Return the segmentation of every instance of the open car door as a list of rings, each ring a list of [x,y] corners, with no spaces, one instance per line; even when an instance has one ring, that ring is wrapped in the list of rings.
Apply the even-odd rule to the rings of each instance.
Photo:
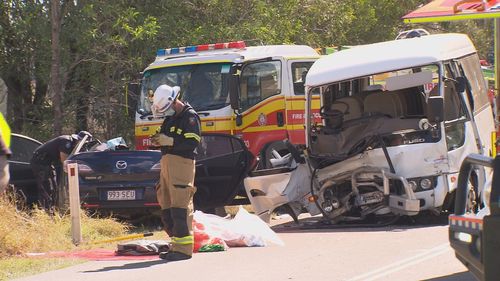
[[[205,210],[221,206],[230,205],[242,187],[242,181],[247,174],[253,161],[253,157],[242,140],[230,135],[218,134],[204,133],[199,146],[197,149],[195,183],[197,191],[194,197],[194,204],[196,209]]]

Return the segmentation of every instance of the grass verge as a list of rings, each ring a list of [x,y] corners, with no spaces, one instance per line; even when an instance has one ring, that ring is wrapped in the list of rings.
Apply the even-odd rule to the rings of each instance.
[[[21,211],[17,210],[14,204],[4,197],[0,195],[0,280],[5,280],[56,269],[82,262],[82,260],[53,258],[28,258],[26,254],[31,253],[55,251],[68,251],[80,249],[100,248],[87,242],[110,239],[127,234],[130,227],[111,218],[92,217],[82,212],[81,219],[83,243],[77,247],[71,242],[71,219],[69,214],[56,214],[51,216],[42,210]]]
[[[85,260],[77,259],[49,258],[33,258],[13,257],[9,257],[11,258],[0,259],[0,281],[10,280],[43,272],[60,269],[66,267],[81,263]]]

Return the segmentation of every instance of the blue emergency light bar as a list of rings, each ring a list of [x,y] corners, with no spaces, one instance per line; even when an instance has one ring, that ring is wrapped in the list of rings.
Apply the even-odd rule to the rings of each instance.
[[[233,42],[221,43],[209,44],[190,46],[182,47],[178,47],[166,49],[158,49],[156,53],[157,57],[161,57],[165,56],[185,53],[189,53],[205,51],[224,49],[243,49],[247,47],[244,41],[235,41]]]

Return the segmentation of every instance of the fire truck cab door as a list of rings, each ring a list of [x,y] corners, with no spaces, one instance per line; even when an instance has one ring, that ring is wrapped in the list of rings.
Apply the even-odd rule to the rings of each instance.
[[[269,59],[246,63],[242,66],[239,80],[240,91],[240,95],[239,99],[241,120],[240,124],[236,124],[236,132],[240,134],[246,145],[253,154],[257,155],[271,143],[281,141],[287,137],[286,130],[286,119],[285,100],[283,90],[284,86],[282,71],[282,61],[278,59]]]
[[[305,93],[305,79],[307,73],[313,64],[315,60],[311,59],[295,59],[288,61],[289,76],[290,82],[290,93],[287,98],[287,118],[288,122],[287,127],[290,142],[294,144],[305,144],[305,106],[306,102]],[[313,109],[315,115],[319,114],[319,96],[317,93],[313,98]]]

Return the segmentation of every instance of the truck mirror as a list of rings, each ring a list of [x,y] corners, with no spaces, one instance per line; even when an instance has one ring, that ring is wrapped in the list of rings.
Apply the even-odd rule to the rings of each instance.
[[[444,98],[440,96],[432,96],[428,98],[427,107],[428,105],[428,118],[431,123],[439,123],[443,121],[444,119]]]
[[[125,114],[131,117],[135,114],[135,113],[134,109],[137,108],[138,103],[140,94],[140,84],[136,82],[130,82],[126,84],[125,95]],[[133,110],[129,110],[129,108],[131,109]]]
[[[127,94],[132,97],[136,97],[140,95],[139,94],[140,84],[136,82],[129,82],[127,85]]]
[[[235,69],[234,67],[235,71],[232,71],[232,72],[229,79],[229,89],[231,108],[235,110],[241,109],[240,108],[240,95],[239,93],[240,89],[239,84],[240,78],[239,80],[239,76],[236,72],[236,67]]]

